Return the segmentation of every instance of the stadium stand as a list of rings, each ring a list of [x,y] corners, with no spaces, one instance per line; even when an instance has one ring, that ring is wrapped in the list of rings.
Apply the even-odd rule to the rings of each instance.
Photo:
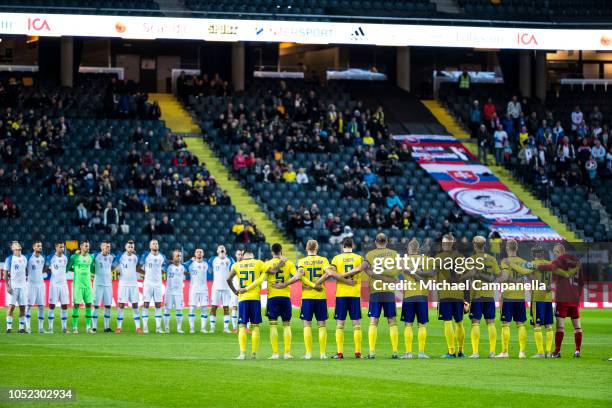
[[[373,111],[352,97],[341,84],[329,84],[325,87],[302,81],[282,81],[261,80],[253,82],[244,93],[224,97],[189,95],[185,102],[199,119],[205,138],[271,217],[300,245],[312,237],[322,240],[321,253],[329,257],[333,251],[333,244],[344,236],[353,235],[357,243],[362,245],[372,241],[377,231],[384,231],[396,241],[406,242],[412,236],[434,239],[444,232],[453,231],[457,236],[470,238],[476,234],[488,234],[475,218],[464,214],[430,176],[413,161],[407,148],[393,142],[387,129],[382,109],[374,107]]]
[[[62,100],[74,101],[75,107],[69,104],[65,109],[55,96],[36,99],[46,101],[31,109],[28,105],[34,95],[46,94],[38,90],[22,90],[20,82],[13,77],[10,85],[0,87],[0,98],[3,110],[0,120],[0,184],[5,198],[0,219],[1,239],[6,242],[15,238],[29,235],[43,239],[46,251],[51,251],[53,242],[87,237],[96,245],[103,239],[112,240],[115,250],[120,251],[125,240],[133,239],[142,247],[151,237],[160,235],[160,247],[165,252],[178,246],[192,252],[196,244],[204,244],[207,256],[213,256],[217,244],[228,244],[230,250],[240,245],[267,254],[268,247],[254,225],[252,235],[235,238],[229,229],[238,215],[226,193],[220,190],[203,165],[187,151],[181,137],[173,135],[161,120],[138,118],[140,111],[147,118],[151,109],[138,110],[140,95],[128,99],[129,111],[103,110],[103,100],[97,100],[92,110],[79,110],[76,106],[90,94],[83,94],[83,85],[76,87],[74,92],[62,90]],[[120,82],[112,81],[100,88],[90,86],[88,91],[93,95],[107,91],[116,96],[122,94],[108,91],[124,87]],[[153,232],[149,227],[152,217],[158,221]],[[16,205],[20,216],[16,222],[12,204]],[[163,222],[165,214],[169,217],[171,228]],[[101,118],[100,111],[107,113],[111,118]],[[144,107],[150,108],[155,105],[145,101]]]
[[[488,152],[493,158],[496,147],[502,151],[496,161],[510,170],[542,200],[552,207],[553,212],[588,239],[604,242],[612,237],[612,227],[609,216],[609,189],[612,171],[612,147],[610,139],[610,126],[612,94],[600,85],[575,86],[563,85],[548,92],[545,102],[523,97],[501,85],[473,84],[469,95],[461,94],[453,83],[442,83],[438,97],[447,108],[471,133],[472,137],[486,144]],[[514,99],[521,107],[513,114]]]
[[[159,15],[159,5],[156,1],[150,0],[90,0],[86,1],[72,0],[29,0],[25,1],[9,0],[5,0],[2,6],[2,10],[14,12],[31,12],[33,8],[40,13],[58,13],[110,15],[115,15],[118,10],[124,15]]]

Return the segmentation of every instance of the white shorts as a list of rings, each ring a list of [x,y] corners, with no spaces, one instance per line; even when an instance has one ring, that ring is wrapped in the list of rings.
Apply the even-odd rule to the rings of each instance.
[[[167,294],[166,297],[165,308],[168,309],[183,309],[183,295],[181,294]]]
[[[161,303],[163,298],[163,285],[145,285],[143,289],[143,300],[145,303],[148,302]]]
[[[67,305],[70,303],[68,287],[67,283],[55,284],[51,283],[49,293],[49,305],[56,305],[58,302],[63,305]]]
[[[94,306],[99,306],[101,303],[105,306],[112,306],[112,286],[103,286],[99,285],[94,287]]]
[[[28,285],[28,291],[27,289],[28,297],[28,305],[45,305],[45,288],[44,284],[37,284],[35,285]]]
[[[231,292],[231,297],[229,306],[231,307],[229,308],[237,308],[238,306],[238,296],[232,293]]]
[[[139,292],[137,286],[125,286],[119,285],[118,294],[118,303],[125,304],[129,303],[131,304],[139,302]]]
[[[208,307],[209,301],[209,299],[208,292],[199,292],[195,293],[190,291],[189,294],[189,306],[198,307],[198,306],[203,307]]]
[[[213,290],[212,293],[211,304],[214,306],[230,306],[231,297],[231,293],[232,294],[230,290]]]
[[[13,293],[11,296],[11,300],[9,304],[15,306],[26,306],[27,304],[27,293],[26,288],[14,288],[12,289]]]

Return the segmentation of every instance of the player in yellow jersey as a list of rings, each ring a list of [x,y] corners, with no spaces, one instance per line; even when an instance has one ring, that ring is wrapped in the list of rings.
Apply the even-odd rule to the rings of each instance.
[[[331,266],[332,270],[329,275],[337,280],[336,289],[336,304],[334,316],[336,320],[336,337],[337,353],[331,358],[338,359],[343,359],[344,333],[345,321],[348,313],[352,322],[354,333],[354,352],[355,358],[361,358],[361,347],[362,335],[360,322],[361,316],[361,304],[360,300],[361,292],[361,272],[348,273],[356,267],[360,267],[363,257],[353,252],[354,246],[352,238],[348,237],[343,239],[342,244],[342,253],[335,256],[332,260]]]
[[[502,292],[501,323],[502,321],[502,338],[501,342],[502,348],[502,352],[495,357],[500,358],[509,358],[510,326],[510,322],[515,321],[518,330],[519,348],[519,358],[524,359],[526,356],[525,352],[527,335],[525,324],[526,320],[525,295],[525,290],[510,290]],[[534,271],[523,267],[525,260],[517,255],[518,247],[517,240],[511,239],[505,243],[507,257],[501,260],[501,275],[500,280],[503,282],[522,283],[526,280],[526,276],[531,274]]]
[[[441,357],[443,358],[461,358],[465,357],[463,350],[465,335],[463,324],[464,304],[464,292],[461,290],[440,290],[438,293],[438,319],[444,321],[444,333],[447,344],[448,352]],[[464,256],[453,248],[456,239],[450,233],[443,236],[441,246],[443,250],[434,257],[444,260],[450,258],[454,259]],[[437,271],[437,281],[454,283],[462,281],[467,274],[458,274],[454,270],[442,268]]]
[[[291,327],[292,307],[290,297],[290,285],[300,280],[302,276],[297,273],[295,263],[282,257],[282,246],[278,243],[274,243],[271,247],[273,258],[267,262],[268,269],[267,276],[268,297],[266,311],[266,315],[269,319],[270,331],[270,339],[272,351],[272,355],[270,359],[275,360],[279,359],[279,350],[277,320],[280,317],[283,323],[284,359],[291,359],[291,342],[292,338]]]
[[[404,280],[415,287],[404,290],[404,298],[402,304],[401,319],[405,324],[404,330],[405,350],[405,354],[401,357],[404,359],[413,359],[413,325],[416,317],[418,325],[418,358],[422,359],[429,358],[425,353],[426,335],[427,337],[426,325],[429,321],[428,314],[428,302],[429,290],[421,288],[421,281],[427,281],[435,272],[430,267],[427,256],[420,254],[420,245],[418,239],[412,238],[408,245],[409,264],[406,266],[410,269],[404,271]]]
[[[263,261],[255,259],[252,250],[245,250],[241,261],[233,264],[227,282],[231,290],[238,296],[239,326],[238,335],[240,354],[236,359],[243,360],[246,358],[247,335],[246,330],[247,323],[251,322],[252,350],[252,358],[255,359],[258,350],[260,339],[260,332],[259,325],[262,321],[260,296],[261,292],[261,283],[265,280],[268,267]],[[239,289],[234,288],[233,279],[236,275],[238,278]]]
[[[495,323],[495,317],[496,313],[495,306],[494,294],[492,290],[474,290],[473,296],[470,306],[471,332],[472,354],[469,358],[479,358],[480,324],[481,318],[484,316],[487,326],[489,341],[489,358],[495,358],[497,334]],[[478,266],[472,270],[471,277],[486,283],[494,281],[500,274],[500,269],[495,257],[485,252],[486,238],[482,236],[475,236],[472,241],[474,251],[472,258]]]
[[[387,248],[388,242],[387,236],[383,233],[378,233],[375,239],[375,248],[368,252],[360,267],[356,267],[351,273],[355,271],[363,271],[368,275],[370,292],[368,314],[370,321],[368,333],[369,352],[366,358],[371,359],[375,358],[375,354],[377,337],[377,329],[381,312],[388,320],[392,352],[392,359],[398,359],[398,351],[399,335],[396,320],[397,311],[395,301],[395,292],[386,288],[386,284],[397,282],[398,271],[395,267],[391,268],[385,268],[382,272],[377,273],[373,267],[378,264],[385,265],[385,259],[392,259],[394,266],[397,255],[397,251]]]

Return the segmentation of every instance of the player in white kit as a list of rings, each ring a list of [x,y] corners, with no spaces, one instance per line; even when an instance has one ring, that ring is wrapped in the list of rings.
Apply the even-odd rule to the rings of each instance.
[[[138,267],[138,258],[135,252],[134,241],[128,240],[125,246],[125,252],[116,258],[113,265],[116,267],[119,274],[118,300],[119,308],[117,314],[117,326],[115,332],[121,334],[124,314],[124,308],[127,303],[132,305],[134,323],[136,329],[136,333],[143,333],[140,324],[140,314],[138,305],[139,299],[137,265]]]
[[[43,273],[45,265],[45,258],[42,252],[42,241],[35,241],[33,244],[33,252],[27,256],[28,260],[27,267],[27,276],[28,274],[27,285],[28,303],[26,307],[26,332],[31,334],[31,309],[33,305],[38,305],[38,333],[44,333],[44,316],[45,294],[45,287],[43,277]]]
[[[182,260],[182,253],[179,249],[172,252],[172,260],[167,269],[167,284],[164,319],[165,327],[165,332],[169,333],[169,329],[171,308],[175,310],[175,315],[177,327],[177,333],[185,333],[182,329],[183,311],[183,292],[186,268],[181,264]]]
[[[94,309],[92,317],[92,330],[96,333],[97,327],[98,315],[100,304],[104,305],[104,333],[113,332],[110,328],[110,320],[112,301],[112,270],[115,257],[111,252],[111,243],[107,240],[103,240],[100,246],[101,253],[94,254]]]
[[[184,266],[190,277],[189,296],[189,319],[190,333],[195,333],[195,312],[197,307],[201,307],[201,333],[207,333],[206,327],[207,315],[207,308],[209,302],[207,280],[207,276],[209,265],[204,259],[204,251],[200,248],[196,248],[194,259],[187,262]]]
[[[226,249],[223,245],[219,245],[217,249],[217,256],[210,258],[209,263],[213,273],[213,279],[211,303],[210,326],[211,332],[215,332],[217,308],[222,305],[224,314],[224,333],[230,333],[229,324],[230,318],[229,313],[229,309],[231,301],[232,293],[226,281],[229,275],[231,268],[234,263],[233,259],[226,254]]]
[[[167,260],[165,256],[159,252],[159,242],[154,239],[150,241],[149,247],[150,251],[143,254],[139,260],[139,265],[144,274],[144,280],[143,297],[144,303],[142,311],[142,324],[144,333],[148,333],[148,315],[151,301],[155,304],[155,311],[156,333],[162,333],[161,323],[162,317],[163,284],[162,279],[162,273],[165,272]]]
[[[46,262],[46,270],[50,275],[50,280],[49,301],[47,318],[48,322],[48,333],[53,333],[55,309],[57,303],[61,303],[61,325],[63,333],[67,333],[67,311],[69,303],[69,294],[66,276],[66,270],[68,262],[68,257],[64,254],[65,248],[64,243],[59,242],[55,244],[55,253],[47,257]]]
[[[16,305],[19,306],[19,333],[25,333],[25,308],[27,304],[27,258],[21,253],[22,249],[21,244],[17,241],[12,241],[11,246],[12,254],[5,260],[3,270],[6,277],[7,289],[8,294],[12,296],[6,316],[6,330],[9,334],[12,330],[13,311]]]

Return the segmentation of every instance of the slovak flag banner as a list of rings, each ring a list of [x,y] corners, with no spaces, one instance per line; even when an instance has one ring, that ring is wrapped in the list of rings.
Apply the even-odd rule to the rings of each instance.
[[[465,156],[468,160],[462,160],[461,155],[457,154],[455,160],[449,161],[442,153],[450,146],[460,152],[466,149],[458,140],[451,136],[440,137],[435,135],[414,135],[414,137],[400,139],[409,141],[413,155],[423,169],[428,172],[464,211],[470,214],[482,216],[487,222],[488,228],[493,231],[498,231],[503,239],[560,241],[564,239],[537,216],[512,192],[497,178],[487,166],[478,163],[471,154]],[[443,145],[437,146],[433,144],[435,140],[441,140]],[[430,154],[426,157],[422,156],[424,151]],[[426,140],[426,147],[419,143]]]
[[[448,135],[396,135],[392,137],[400,143],[411,146],[412,156],[419,164],[430,163],[463,164],[468,163],[478,163],[476,157],[460,142],[452,136]]]

